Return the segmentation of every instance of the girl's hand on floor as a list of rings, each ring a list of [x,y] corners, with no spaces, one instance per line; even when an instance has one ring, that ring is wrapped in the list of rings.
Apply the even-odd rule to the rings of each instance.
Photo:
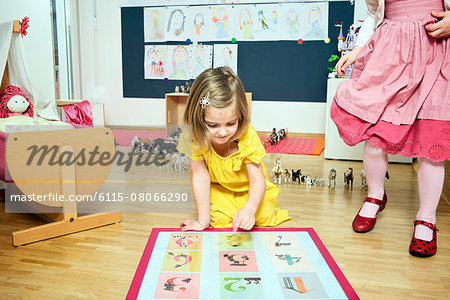
[[[437,12],[433,11],[430,13],[436,18],[441,19],[437,22],[432,24],[428,24],[424,26],[427,31],[429,36],[436,38],[446,37],[450,36],[450,11],[441,12]]]
[[[249,230],[252,229],[255,223],[255,212],[250,208],[246,206],[245,206],[237,212],[234,216],[232,225],[233,227],[233,231],[237,231],[239,227],[240,228],[245,230]]]
[[[183,231],[192,230],[196,231],[200,231],[206,228],[208,226],[205,226],[201,225],[199,221],[195,220],[184,220],[180,225],[181,230]]]
[[[358,55],[361,50],[361,46],[354,46],[354,47],[351,52],[341,57],[335,67],[336,71],[337,71],[338,75],[342,77],[344,75],[344,71],[353,63],[356,61]]]

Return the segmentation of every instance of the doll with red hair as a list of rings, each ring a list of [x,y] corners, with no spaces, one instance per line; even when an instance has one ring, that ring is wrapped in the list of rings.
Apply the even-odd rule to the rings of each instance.
[[[26,116],[33,117],[34,112],[33,105],[23,91],[19,87],[11,85],[8,85],[0,94],[0,118],[5,118],[13,116]]]

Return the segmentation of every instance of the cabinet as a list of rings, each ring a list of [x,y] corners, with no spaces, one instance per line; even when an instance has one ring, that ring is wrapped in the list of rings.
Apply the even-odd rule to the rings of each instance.
[[[330,110],[333,99],[339,84],[349,79],[347,78],[329,78],[327,84],[327,105],[326,114],[325,137],[325,141],[324,158],[331,159],[354,160],[363,160],[363,154],[364,144],[363,142],[351,147],[344,143],[340,137],[336,126],[330,117]],[[412,161],[411,157],[406,157],[399,155],[388,155],[389,162],[411,163]]]
[[[172,134],[176,132],[178,127],[183,124],[183,117],[185,109],[187,104],[188,94],[184,93],[170,93],[165,95],[166,105],[166,136],[168,137],[172,135]],[[246,96],[249,107],[251,111],[252,93],[246,91]]]

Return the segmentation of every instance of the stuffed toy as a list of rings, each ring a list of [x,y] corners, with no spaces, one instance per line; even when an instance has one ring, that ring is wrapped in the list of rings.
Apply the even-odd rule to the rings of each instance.
[[[8,85],[0,94],[0,118],[5,118],[13,116],[26,116],[33,117],[33,106],[29,99],[22,90],[18,87],[12,85]]]

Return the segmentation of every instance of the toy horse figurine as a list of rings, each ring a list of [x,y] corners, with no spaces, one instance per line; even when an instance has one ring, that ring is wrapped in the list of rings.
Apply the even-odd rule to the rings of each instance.
[[[337,174],[335,169],[330,169],[328,177],[329,181],[328,187],[330,187],[331,183],[333,183],[332,189],[333,188],[335,188]]]
[[[348,188],[350,184],[350,188],[352,189],[353,187],[353,182],[354,178],[353,174],[353,170],[354,169],[350,168],[345,172],[344,173],[344,178],[345,188]]]
[[[281,156],[279,155],[277,155],[272,172],[274,175],[274,182],[277,183],[277,180],[280,185],[281,183],[281,178],[284,171],[281,166]]]
[[[278,144],[279,139],[278,135],[276,131],[276,128],[273,128],[272,133],[270,135],[270,142],[272,146],[276,144]]]
[[[285,184],[289,183],[288,182],[290,183],[291,181],[291,177],[290,173],[288,169],[285,169],[283,175]]]
[[[297,180],[299,185],[301,183],[300,178],[302,174],[301,171],[301,169],[299,169],[296,171],[295,172],[293,168],[292,171],[292,182],[295,183],[296,183]]]
[[[361,176],[361,183],[364,189],[367,189],[368,187],[367,183],[366,174],[365,170],[362,170],[361,173],[360,178]]]

